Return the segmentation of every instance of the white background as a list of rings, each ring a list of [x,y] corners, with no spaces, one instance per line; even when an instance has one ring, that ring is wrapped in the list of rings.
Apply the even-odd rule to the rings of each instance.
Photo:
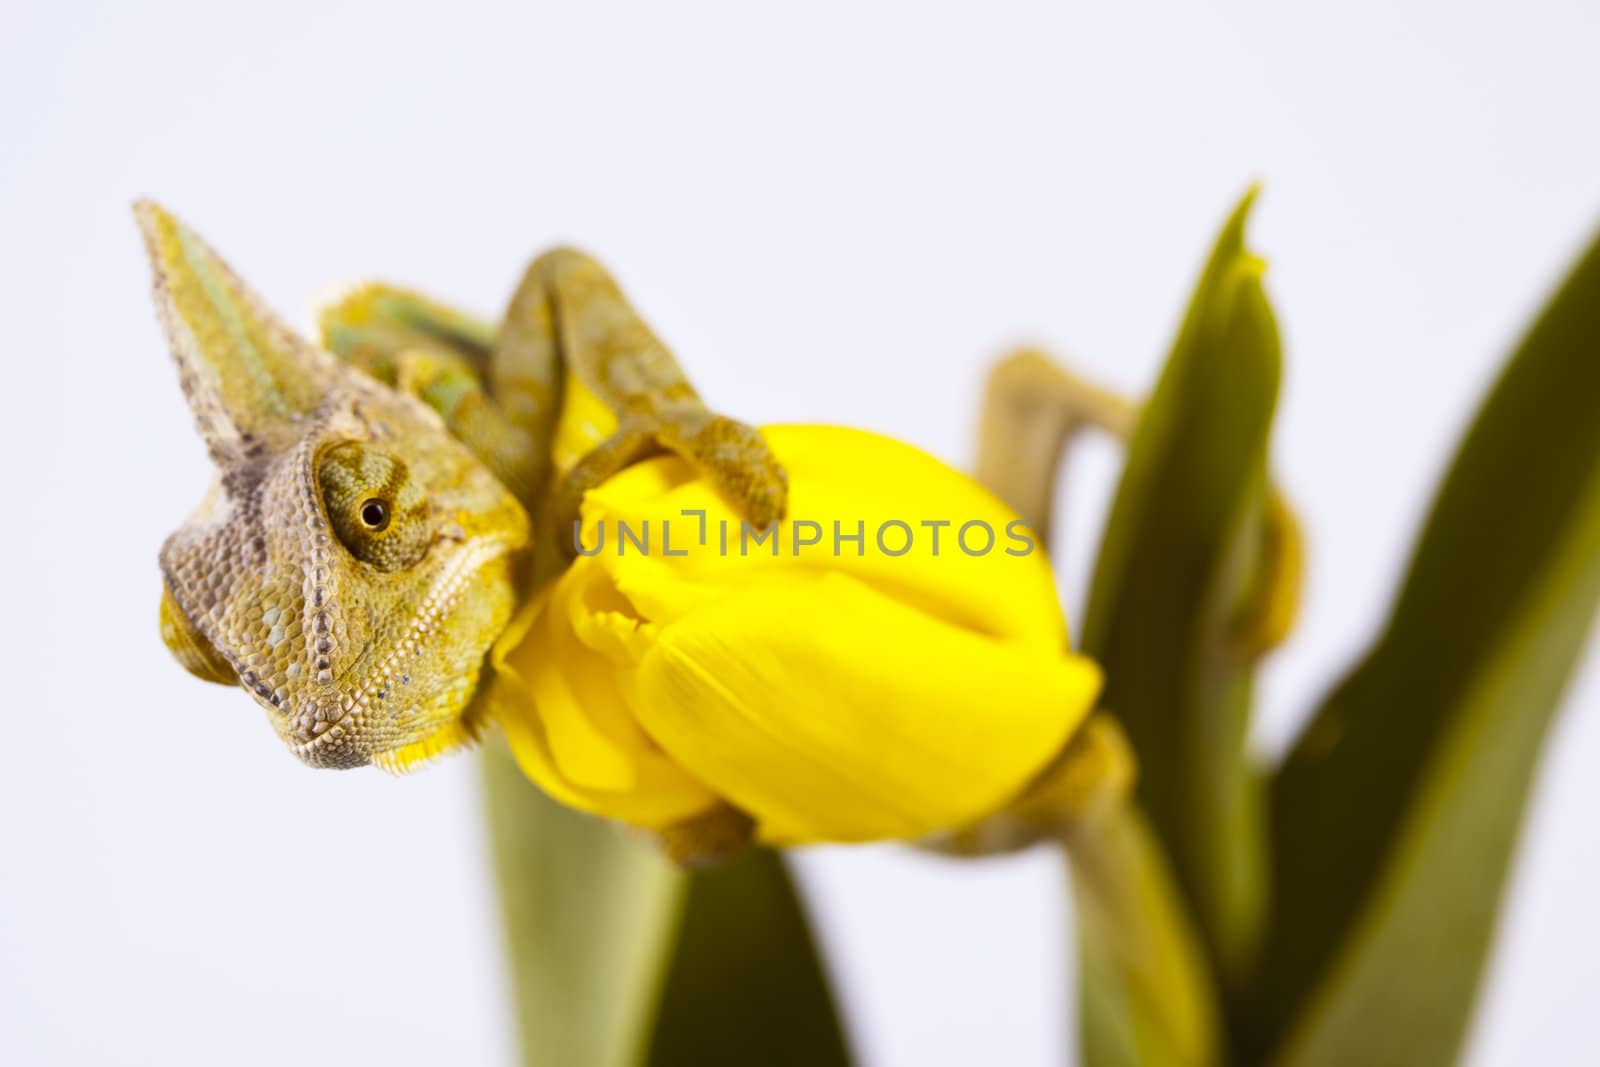
[[[807,18],[715,8],[279,2],[249,12],[218,3],[0,3],[0,258],[4,351],[4,764],[0,787],[0,1058],[9,1063],[509,1063],[510,1029],[471,760],[456,759],[411,779],[307,771],[286,755],[246,697],[192,681],[170,662],[156,635],[156,546],[198,499],[208,474],[153,317],[128,202],[152,194],[188,218],[296,322],[327,282],[380,273],[494,313],[532,252],[557,240],[581,242],[609,262],[716,406],[752,420],[858,423],[966,461],[985,361],[1015,339],[1039,339],[1118,388],[1147,387],[1214,228],[1249,179],[1267,181],[1255,228],[1290,355],[1275,460],[1311,531],[1314,561],[1302,630],[1266,673],[1259,742],[1278,752],[1311,700],[1371,635],[1447,449],[1513,337],[1600,218],[1598,21],[1585,3],[1459,4],[984,5],[981,18],[885,7],[806,5]],[[861,1054],[874,1067],[1066,1063],[1070,1020],[1061,875],[1046,855],[965,868],[887,848],[814,851],[801,860]],[[1475,1065],[1585,1063],[1600,980],[1600,849],[1592,818],[1600,797],[1600,673],[1592,655],[1551,742],[1469,1059]],[[1101,448],[1074,465],[1063,591],[1075,606],[1115,457]]]

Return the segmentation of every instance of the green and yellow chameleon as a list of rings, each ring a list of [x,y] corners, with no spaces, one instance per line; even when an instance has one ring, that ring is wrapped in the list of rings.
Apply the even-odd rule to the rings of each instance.
[[[538,567],[547,573],[573,552],[570,532],[583,492],[642,457],[666,448],[687,458],[759,528],[785,512],[786,476],[757,430],[707,409],[673,358],[594,259],[568,248],[547,252],[530,265],[496,333],[411,291],[383,285],[364,285],[322,311],[324,350],[296,335],[185,225],[154,203],[135,206],[155,276],[155,297],[187,398],[216,471],[202,506],[162,546],[161,637],[182,665],[201,678],[247,689],[294,755],[313,767],[402,769],[471,741],[484,730],[484,713],[473,703],[486,653]],[[579,400],[610,419],[609,434],[574,462],[559,466],[553,444],[559,421]]]

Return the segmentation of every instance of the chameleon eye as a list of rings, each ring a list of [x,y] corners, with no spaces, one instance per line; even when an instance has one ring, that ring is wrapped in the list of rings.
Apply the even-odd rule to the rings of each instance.
[[[388,526],[390,514],[388,504],[380,499],[373,498],[366,501],[362,504],[360,511],[360,517],[363,524],[369,529],[375,532],[380,532]]]
[[[381,571],[399,571],[421,561],[434,537],[429,502],[401,459],[358,442],[347,442],[329,449],[318,461],[317,476],[330,525],[342,544],[354,558]]]

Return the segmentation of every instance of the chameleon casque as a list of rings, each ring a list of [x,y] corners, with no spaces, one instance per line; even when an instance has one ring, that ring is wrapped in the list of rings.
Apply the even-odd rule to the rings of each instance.
[[[686,456],[759,527],[781,518],[786,498],[785,474],[756,429],[708,411],[672,357],[593,258],[567,248],[547,252],[530,265],[497,331],[408,290],[375,284],[359,287],[321,312],[325,350],[288,329],[202,240],[161,207],[143,201],[134,207],[154,271],[156,301],[187,398],[216,473],[201,506],[160,549],[162,640],[190,673],[249,691],[292,752],[311,767],[404,769],[475,739],[487,725],[475,697],[486,653],[522,597],[571,557],[570,531],[583,493],[630,463],[665,448]],[[552,446],[564,406],[579,398],[610,410],[615,430],[572,463],[560,464]]]

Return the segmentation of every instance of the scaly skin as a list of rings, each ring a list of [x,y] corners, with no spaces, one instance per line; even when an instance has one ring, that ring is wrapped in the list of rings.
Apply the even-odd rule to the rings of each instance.
[[[375,285],[356,292],[324,315],[324,332],[345,363],[288,330],[203,242],[163,209],[146,202],[135,207],[153,267],[157,305],[216,477],[201,506],[162,548],[161,636],[180,663],[202,679],[243,686],[263,707],[289,750],[311,766],[404,768],[475,739],[485,725],[473,702],[486,652],[525,593],[571,557],[570,526],[583,492],[637,458],[663,447],[684,453],[761,525],[781,517],[786,495],[784,474],[756,430],[707,411],[664,346],[635,315],[605,271],[581,253],[558,249],[532,264],[497,335],[415,294]],[[569,469],[552,474],[551,442],[565,393],[586,388],[613,410],[617,431]]]

